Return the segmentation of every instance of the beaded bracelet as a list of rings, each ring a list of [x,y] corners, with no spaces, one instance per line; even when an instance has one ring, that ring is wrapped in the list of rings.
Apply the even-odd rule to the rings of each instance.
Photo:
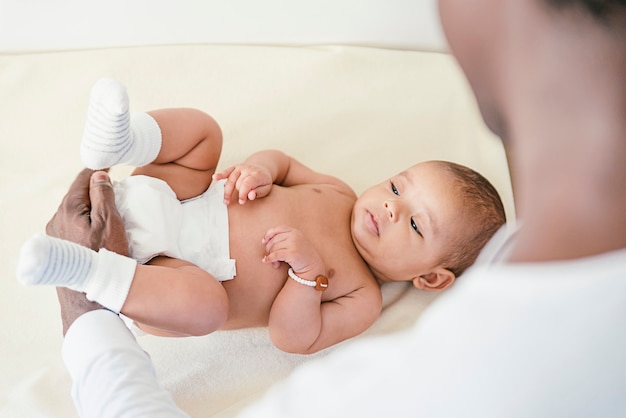
[[[318,291],[323,291],[327,289],[329,282],[327,277],[323,275],[318,275],[315,281],[306,280],[296,275],[291,267],[288,270],[289,277],[298,283],[311,287],[313,287]]]

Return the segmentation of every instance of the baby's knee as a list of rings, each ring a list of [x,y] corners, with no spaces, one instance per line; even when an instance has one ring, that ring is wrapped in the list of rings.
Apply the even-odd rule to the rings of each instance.
[[[210,294],[206,297],[195,298],[194,303],[195,306],[191,307],[185,326],[185,333],[191,336],[200,336],[209,334],[217,330],[221,329],[228,319],[229,305],[227,296],[225,292],[218,292]]]

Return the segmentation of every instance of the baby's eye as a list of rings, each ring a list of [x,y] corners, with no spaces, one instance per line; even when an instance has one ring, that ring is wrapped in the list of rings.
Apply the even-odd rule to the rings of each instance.
[[[412,217],[410,220],[411,224],[411,226],[419,235],[423,237],[423,236],[420,230],[414,221]]]
[[[391,189],[394,194],[399,195],[399,193],[393,182],[390,182],[391,186]]]

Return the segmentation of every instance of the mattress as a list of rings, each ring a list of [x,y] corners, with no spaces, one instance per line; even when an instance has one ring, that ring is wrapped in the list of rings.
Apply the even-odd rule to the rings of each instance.
[[[81,166],[79,148],[90,86],[101,76],[115,77],[128,87],[132,112],[165,107],[197,107],[212,115],[221,125],[225,139],[220,167],[232,165],[258,149],[279,148],[318,170],[343,178],[358,193],[421,160],[444,159],[466,164],[484,174],[500,191],[510,218],[515,214],[506,158],[501,143],[485,128],[468,85],[451,55],[439,52],[347,45],[261,45],[196,43],[187,45],[150,45],[0,54],[0,214],[0,244],[2,343],[0,347],[0,417],[76,417],[70,396],[70,381],[61,359],[61,324],[54,288],[23,288],[14,277],[19,246],[31,235],[43,230]],[[399,331],[411,325],[437,296],[400,283],[383,285],[384,309],[379,319],[364,334],[311,356],[285,354],[272,346],[265,328],[215,332],[207,336],[175,339],[144,336],[137,339],[154,361],[160,382],[172,392],[177,403],[192,416],[231,416],[301,364],[371,336]],[[112,172],[117,179],[128,174],[129,167]]]

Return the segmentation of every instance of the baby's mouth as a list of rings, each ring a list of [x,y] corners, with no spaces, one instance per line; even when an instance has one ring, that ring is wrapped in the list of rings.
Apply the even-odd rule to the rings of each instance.
[[[367,211],[365,220],[367,229],[375,235],[379,237],[380,233],[378,223],[375,217],[371,212]]]

